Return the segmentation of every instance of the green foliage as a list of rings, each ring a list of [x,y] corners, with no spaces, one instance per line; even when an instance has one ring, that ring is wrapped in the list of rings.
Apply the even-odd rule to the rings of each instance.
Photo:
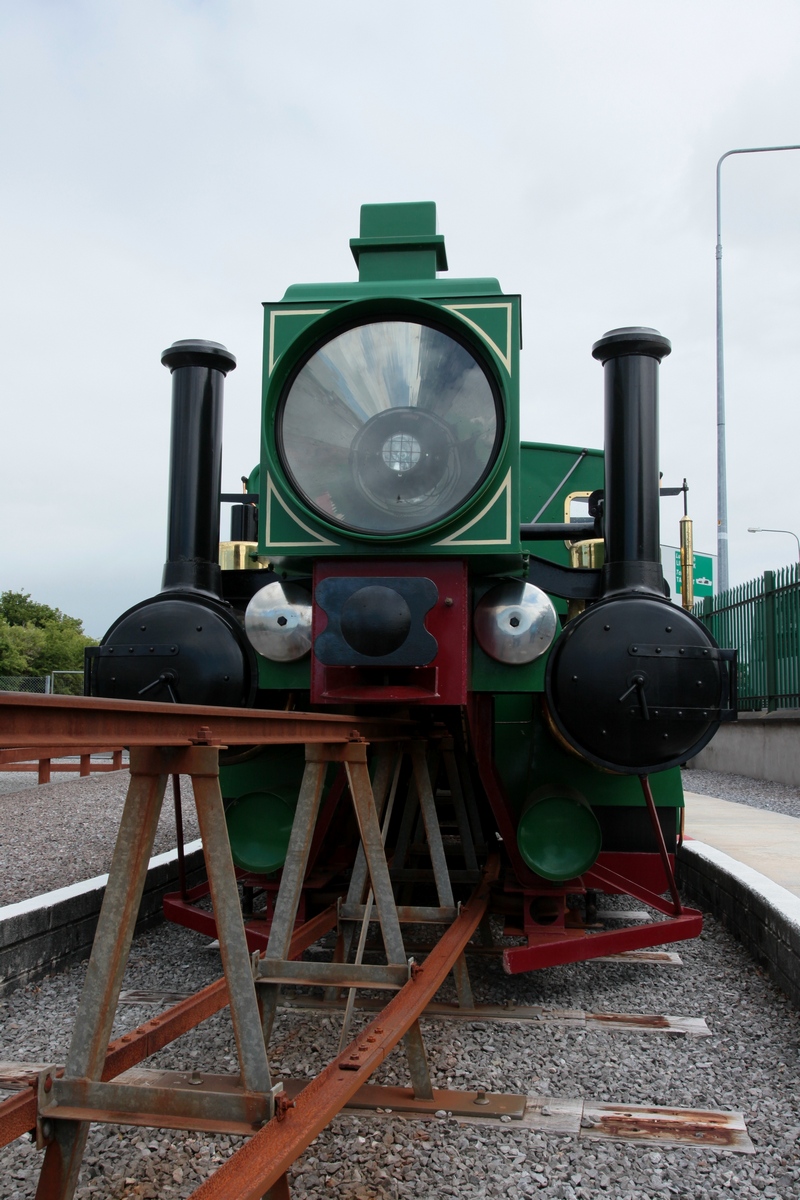
[[[12,637],[11,628],[6,620],[0,617],[0,675],[21,675],[27,673],[27,661],[17,648]]]
[[[54,623],[74,628],[83,635],[83,627],[80,619],[68,616],[58,609],[32,601],[28,593],[7,591],[0,594],[0,615],[12,626],[33,625],[40,628],[44,628]]]
[[[58,609],[32,601],[28,593],[7,591],[0,594],[0,675],[22,675],[43,676],[55,670],[82,670],[84,648],[97,642],[84,633],[81,620],[64,614]]]

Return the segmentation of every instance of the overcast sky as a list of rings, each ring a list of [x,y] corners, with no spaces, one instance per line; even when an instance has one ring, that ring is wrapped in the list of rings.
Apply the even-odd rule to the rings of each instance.
[[[159,354],[177,338],[206,337],[226,343],[240,363],[226,384],[224,486],[232,491],[257,460],[263,301],[278,299],[291,282],[356,278],[349,247],[362,203],[435,199],[453,276],[492,275],[523,298],[523,437],[592,446],[602,444],[602,368],[591,359],[591,345],[605,330],[624,324],[651,324],[671,338],[674,351],[661,370],[661,451],[665,485],[688,479],[697,550],[716,548],[714,269],[716,159],[731,147],[800,143],[800,7],[795,0],[602,0],[360,0],[275,2],[206,0],[0,0],[0,318],[3,450],[0,471],[0,589],[21,589],[80,618],[98,636],[123,609],[158,590],[164,557],[170,384]],[[723,165],[724,286],[732,582],[790,562],[797,550],[791,537],[746,533],[748,524],[800,530],[798,459],[800,368],[800,151],[736,157]],[[680,501],[662,503],[662,541],[676,541]]]

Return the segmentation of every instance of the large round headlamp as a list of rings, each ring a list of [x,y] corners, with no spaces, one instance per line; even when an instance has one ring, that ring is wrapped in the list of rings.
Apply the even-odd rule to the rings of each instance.
[[[287,382],[279,403],[276,424],[278,448],[285,472],[306,504],[327,520],[354,532],[376,535],[405,534],[441,522],[475,494],[496,460],[503,434],[502,408],[496,383],[476,351],[449,331],[418,321],[399,318],[368,321],[336,333],[301,359]]]

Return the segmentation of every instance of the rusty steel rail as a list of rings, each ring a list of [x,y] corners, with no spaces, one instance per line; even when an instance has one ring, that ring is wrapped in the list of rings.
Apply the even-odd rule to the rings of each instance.
[[[411,735],[416,728],[414,721],[385,717],[340,715],[336,713],[311,713],[177,704],[84,697],[70,697],[0,693],[0,748],[58,747],[72,753],[72,747],[115,748],[119,746],[184,746],[198,744],[236,745],[279,744],[344,743],[358,736],[372,742],[394,741]]]
[[[339,1056],[300,1092],[291,1108],[282,1110],[191,1194],[191,1200],[258,1200],[283,1178],[291,1165],[369,1078],[422,1013],[456,963],[487,910],[493,883],[499,874],[499,856],[493,854],[473,895],[419,968],[386,1007]]]

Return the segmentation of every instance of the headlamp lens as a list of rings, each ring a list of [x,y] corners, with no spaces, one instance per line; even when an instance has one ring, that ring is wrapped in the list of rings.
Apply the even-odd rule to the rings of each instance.
[[[393,319],[365,323],[340,332],[310,354],[291,377],[279,405],[277,424],[279,450],[287,474],[304,501],[327,519],[358,532],[388,535],[409,532],[437,522],[456,510],[477,490],[496,458],[502,436],[502,411],[497,391],[485,366],[468,346],[439,328],[412,321]]]

